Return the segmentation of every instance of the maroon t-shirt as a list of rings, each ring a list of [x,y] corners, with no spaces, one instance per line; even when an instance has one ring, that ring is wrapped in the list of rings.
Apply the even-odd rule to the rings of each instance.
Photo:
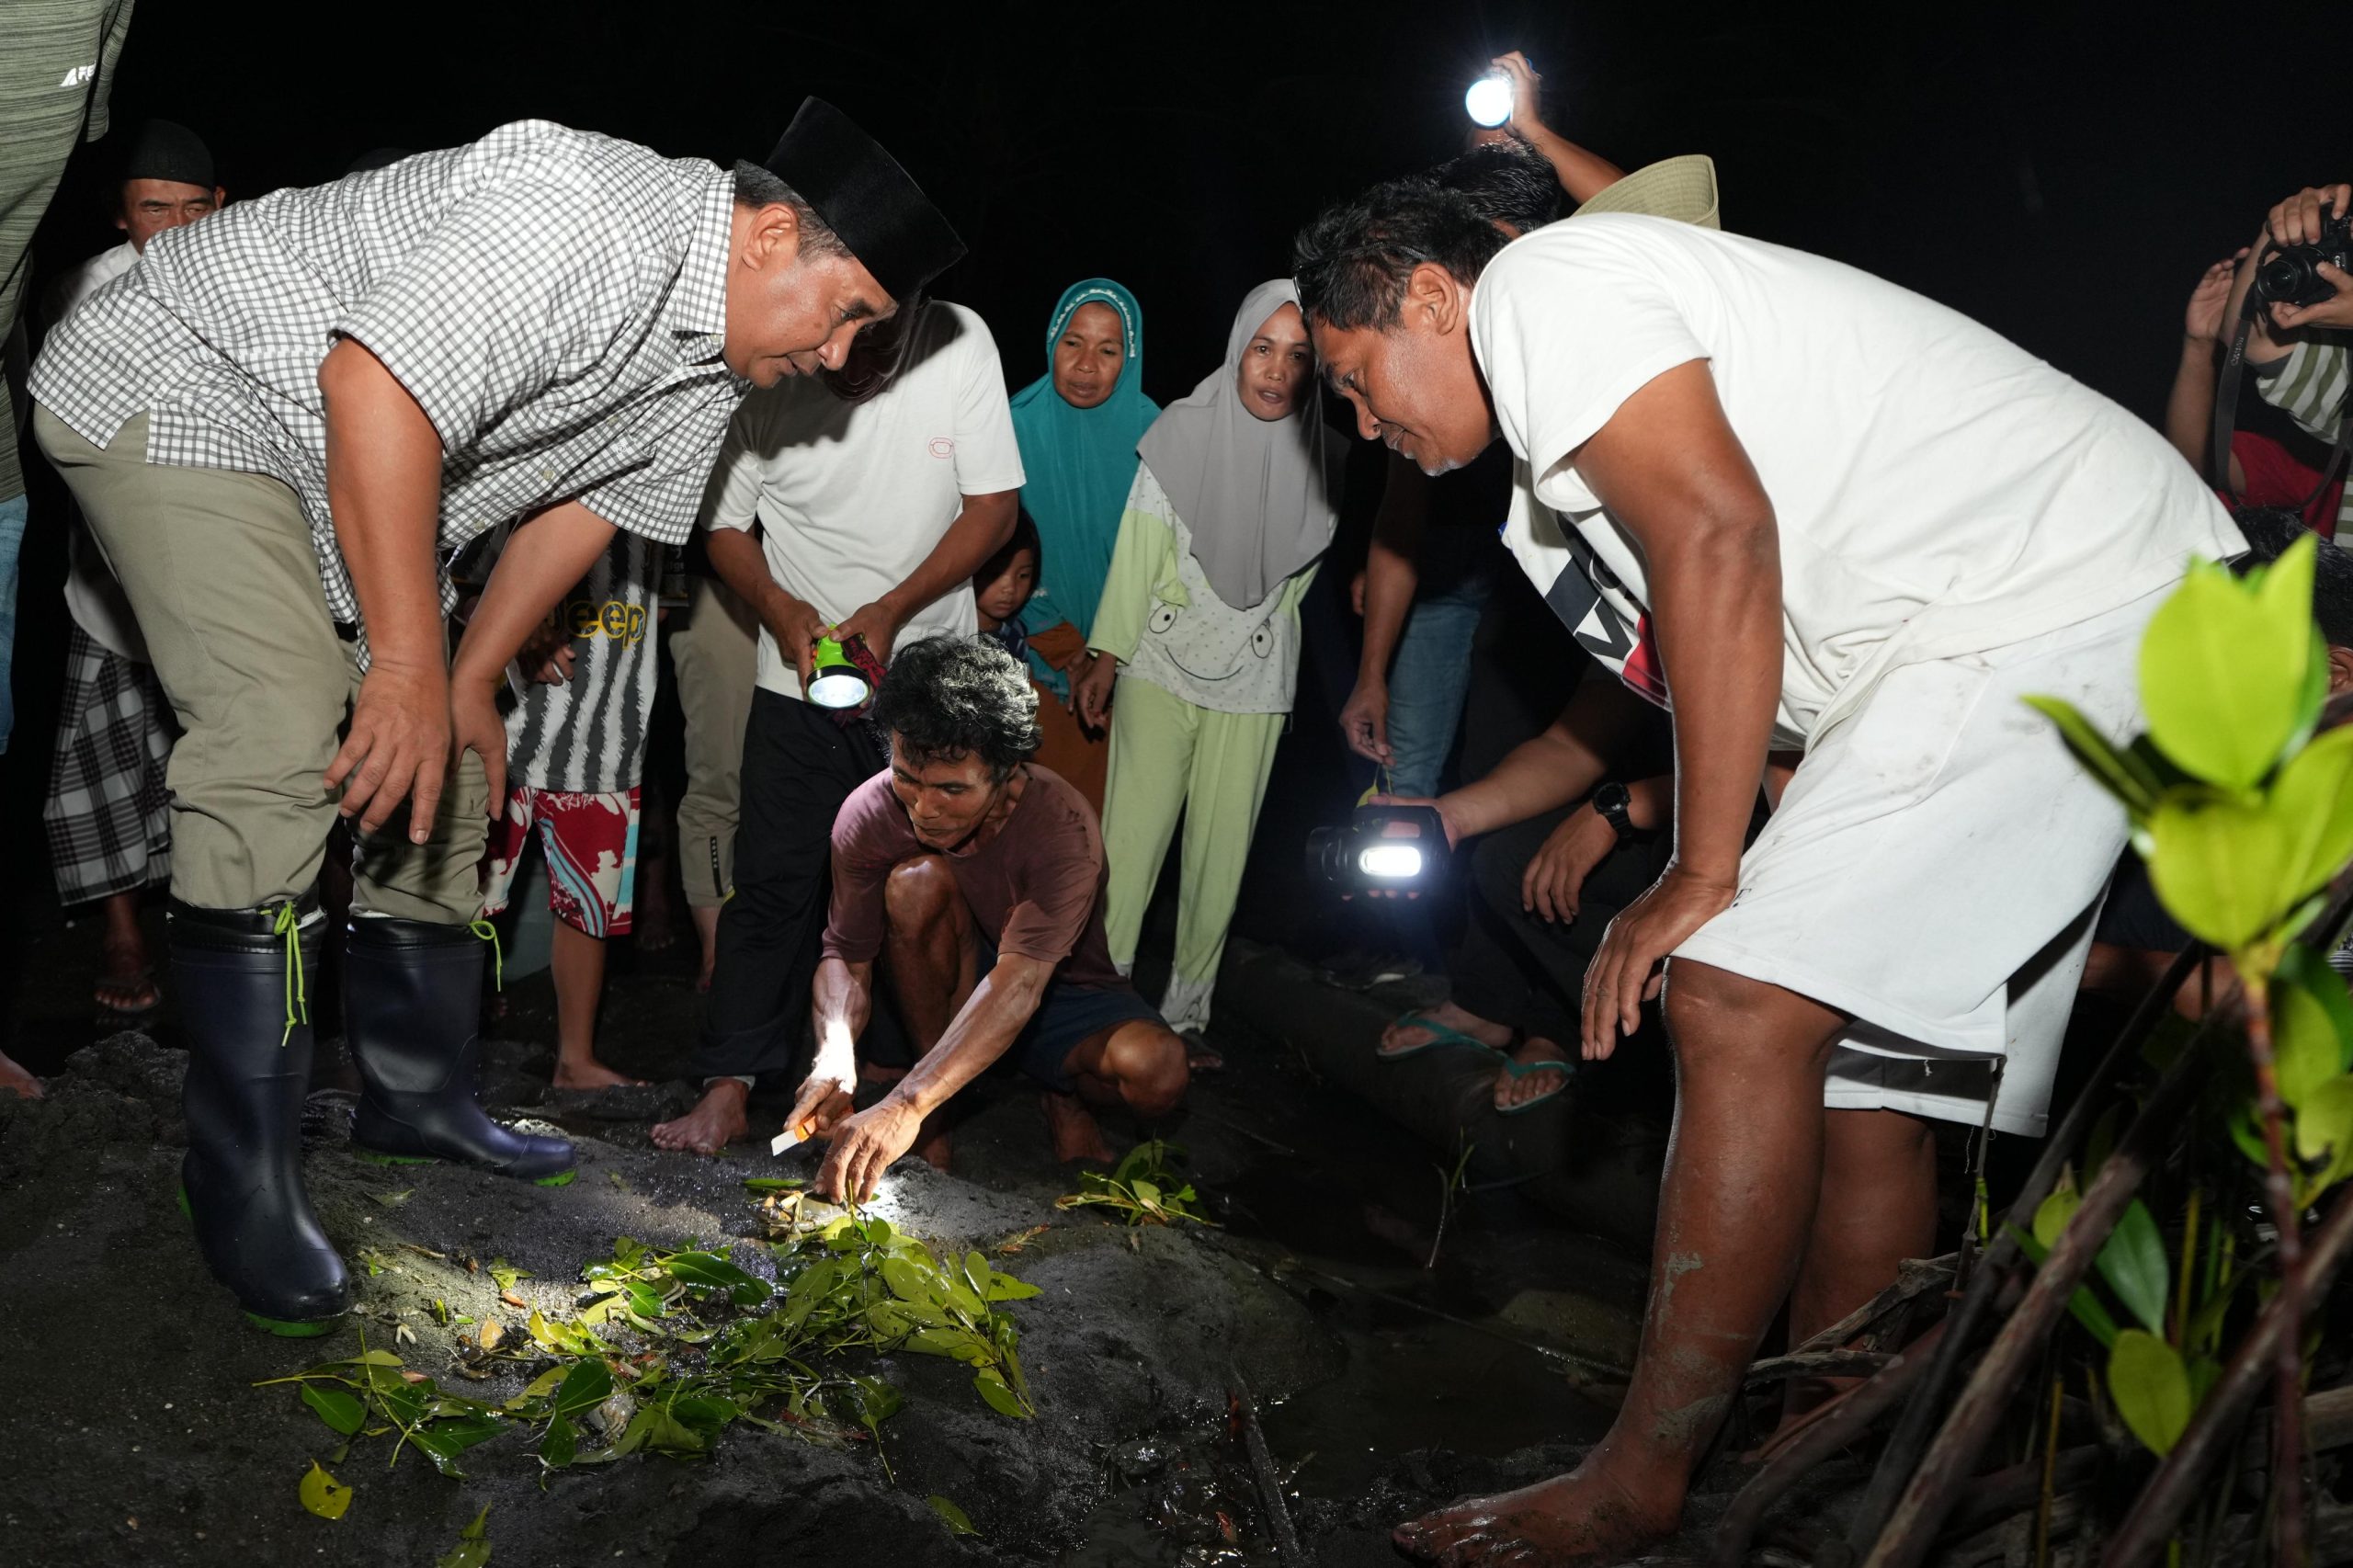
[[[1056,966],[1056,982],[1093,989],[1130,989],[1110,960],[1102,917],[1107,866],[1096,814],[1076,789],[1051,771],[1032,762],[1025,791],[993,838],[975,848],[943,855],[979,929],[1003,955],[1017,955]],[[915,837],[887,768],[850,793],[837,814],[831,839],[833,891],[824,953],[847,962],[870,961],[881,953],[886,926],[885,886],[891,870],[906,860],[936,852]]]

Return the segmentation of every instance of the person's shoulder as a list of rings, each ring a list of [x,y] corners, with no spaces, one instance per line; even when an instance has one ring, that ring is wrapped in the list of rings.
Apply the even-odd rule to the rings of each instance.
[[[930,357],[941,362],[966,368],[984,364],[994,368],[1001,358],[994,335],[983,318],[970,307],[942,299],[927,302],[925,319],[918,331]]]
[[[1100,827],[1094,810],[1078,789],[1053,770],[1033,760],[1028,764],[1029,781],[1022,801],[1022,809],[1039,808],[1032,816],[1033,831],[1061,838],[1084,841],[1099,858]]]
[[[897,835],[913,839],[904,830],[904,816],[892,790],[892,775],[885,767],[848,792],[836,814],[833,835],[836,848],[854,848],[861,852],[888,852],[892,846],[893,826],[900,830]]]
[[[716,166],[699,159],[672,159],[635,142],[542,119],[523,119],[501,125],[461,150],[459,165],[482,181],[535,184],[578,190],[602,206],[628,210],[644,192],[700,185],[718,173]]]

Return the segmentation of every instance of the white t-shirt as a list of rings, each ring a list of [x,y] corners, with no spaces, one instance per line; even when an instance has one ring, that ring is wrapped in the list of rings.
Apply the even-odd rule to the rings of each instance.
[[[1018,490],[1025,482],[996,347],[983,320],[963,306],[935,301],[911,334],[904,366],[890,387],[862,404],[845,403],[815,379],[791,379],[747,397],[732,422],[705,504],[705,525],[742,530],[760,520],[768,568],[781,585],[835,623],[884,595],[919,568],[956,517],[965,496]],[[972,591],[962,583],[917,613],[898,631],[898,646],[938,633],[972,635],[977,628]],[[765,627],[760,633],[757,684],[797,700],[802,697],[795,660],[781,655]]]
[[[1892,665],[1983,651],[2086,619],[2170,585],[2191,556],[2225,557],[2245,548],[2223,507],[2162,437],[2120,407],[1960,313],[1857,269],[1804,253],[1663,219],[1615,213],[1553,223],[1511,244],[1489,266],[1472,293],[1471,337],[1504,435],[1522,462],[1506,542],[1580,641],[1645,695],[1664,699],[1664,672],[1650,635],[1647,571],[1633,540],[1601,506],[1568,460],[1638,389],[1677,365],[1708,359],[1717,395],[1773,506],[1779,539],[1785,657],[1776,745],[1800,745]]]

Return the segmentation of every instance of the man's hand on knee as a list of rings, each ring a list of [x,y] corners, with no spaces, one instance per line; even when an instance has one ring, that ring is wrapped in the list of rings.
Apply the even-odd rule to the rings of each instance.
[[[1677,865],[1612,921],[1586,972],[1583,998],[1582,1056],[1588,1061],[1604,1060],[1613,1054],[1620,1034],[1631,1036],[1639,1026],[1642,1003],[1658,994],[1660,965],[1680,944],[1731,904],[1738,885],[1703,881]]]

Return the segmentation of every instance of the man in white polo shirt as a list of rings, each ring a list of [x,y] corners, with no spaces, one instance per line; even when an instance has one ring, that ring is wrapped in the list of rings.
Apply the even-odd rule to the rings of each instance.
[[[711,567],[760,618],[759,672],[744,749],[733,892],[722,907],[704,1029],[688,1067],[704,1089],[692,1111],[653,1129],[659,1146],[712,1153],[748,1131],[745,1106],[756,1075],[791,1067],[827,915],[831,829],[844,800],[886,765],[887,748],[862,716],[816,707],[804,699],[817,639],[858,637],[886,665],[892,646],[939,633],[972,635],[977,626],[970,577],[1012,532],[1023,475],[997,350],[982,319],[962,306],[934,301],[836,374],[756,393],[736,414],[705,502]]]
[[[1401,1547],[1449,1563],[1617,1561],[1674,1531],[1688,1482],[1786,1295],[1793,1342],[1836,1322],[1934,1240],[1934,1149],[1923,1117],[1966,1118],[2039,1132],[2059,1038],[2124,821],[2022,697],[2063,696],[2108,732],[2134,728],[2139,633],[2191,560],[2245,549],[2222,506],[2153,429],[1984,328],[1927,300],[1829,260],[1656,218],[1620,214],[1561,222],[1508,244],[1455,196],[1384,187],[1326,213],[1300,236],[1299,281],[1323,365],[1371,437],[1435,473],[1468,461],[1501,433],[1518,460],[1521,495],[1505,539],[1577,641],[1640,693],[1673,707],[1677,856],[1658,883],[1614,920],[1586,976],[1583,1054],[1607,1057],[1661,982],[1679,1084],[1643,1346],[1627,1400],[1610,1433],[1575,1472],[1508,1495],[1468,1502],[1399,1528]],[[1779,809],[1745,858],[1742,840],[1771,752]]]

